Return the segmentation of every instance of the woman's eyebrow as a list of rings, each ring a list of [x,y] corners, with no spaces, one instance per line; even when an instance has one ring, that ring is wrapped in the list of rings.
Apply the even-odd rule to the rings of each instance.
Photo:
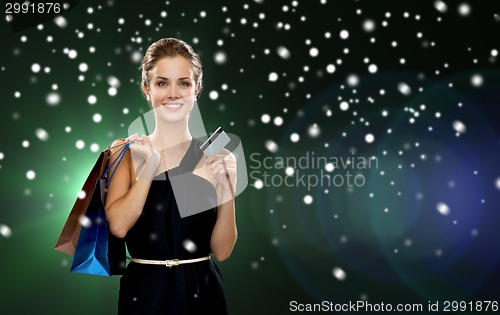
[[[168,80],[169,80],[168,78],[160,76],[157,76],[157,79]],[[177,80],[187,80],[185,79],[189,80],[191,78],[187,77],[182,77]]]

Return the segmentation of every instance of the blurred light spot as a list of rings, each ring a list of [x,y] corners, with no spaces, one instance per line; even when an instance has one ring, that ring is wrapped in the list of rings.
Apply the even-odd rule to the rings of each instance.
[[[346,274],[344,270],[338,267],[334,267],[332,272],[334,277],[336,278],[340,281],[344,281],[346,278]]]
[[[407,95],[406,96],[411,94],[411,90],[410,86],[403,82],[398,85],[398,89],[403,95]]]
[[[28,180],[32,180],[36,177],[36,173],[32,170],[28,170],[30,171],[27,171],[26,176]]]
[[[140,62],[142,58],[142,55],[140,51],[134,51],[131,55],[131,60],[136,63]]]
[[[112,87],[108,88],[108,95],[113,96],[115,96],[117,93],[117,89],[115,87]]]
[[[83,149],[85,145],[84,141],[82,140],[78,140],[76,143],[76,148],[79,149]]]
[[[109,76],[107,79],[107,83],[112,87],[113,87],[117,88],[120,87],[120,83],[119,79],[114,76]]]
[[[349,103],[345,101],[344,101],[340,103],[340,109],[343,111],[347,111],[349,108]]]
[[[277,49],[277,52],[280,57],[284,59],[289,59],[291,54],[290,55],[290,51],[287,48],[283,46],[279,46]]]
[[[85,63],[81,63],[79,66],[79,70],[82,72],[86,72],[88,69],[88,65]]]
[[[478,87],[482,86],[484,82],[483,78],[480,74],[476,74],[471,77],[471,83],[474,87]]]
[[[256,189],[260,189],[263,188],[264,185],[263,184],[262,180],[256,180],[254,184],[254,186]]]
[[[374,21],[370,19],[368,19],[363,22],[363,30],[366,32],[373,32],[375,29],[376,25]]]
[[[268,140],[265,142],[265,146],[270,152],[274,153],[278,151],[278,145],[272,140]]]
[[[87,193],[83,190],[81,190],[78,194],[78,199],[84,199],[87,195]]]
[[[270,119],[270,115],[266,114],[263,114],[261,117],[261,121],[265,124],[269,123],[271,118]]]
[[[94,105],[97,101],[97,97],[94,95],[90,95],[87,100],[89,104]]]
[[[317,57],[319,53],[319,50],[317,48],[313,47],[311,49],[310,47],[309,53],[311,57]]]
[[[445,13],[447,10],[448,9],[446,3],[443,1],[435,1],[434,3],[434,7],[441,13]]]
[[[68,57],[71,59],[75,59],[77,56],[78,55],[76,50],[73,49],[69,50],[68,55]]]
[[[354,87],[358,86],[360,81],[358,76],[354,74],[350,74],[347,79],[347,83],[350,87]]]
[[[444,216],[445,216],[449,215],[450,211],[450,208],[445,203],[441,202],[439,202],[436,206],[438,212]]]
[[[332,172],[334,169],[334,164],[332,163],[329,163],[325,164],[325,170],[329,172]]]
[[[300,136],[296,133],[292,133],[290,136],[290,140],[293,142],[298,142],[300,138]]]
[[[279,116],[278,116],[274,118],[274,124],[277,126],[281,126],[283,123],[283,118]]]
[[[99,145],[96,143],[94,143],[90,145],[90,148],[91,152],[98,152],[99,150]]]
[[[49,105],[54,106],[59,104],[60,102],[60,96],[59,94],[55,92],[52,92],[47,95],[46,100],[48,104]]]
[[[333,73],[337,70],[336,69],[335,65],[331,64],[328,64],[326,68],[326,71],[329,73]]]
[[[349,36],[349,32],[346,30],[341,30],[340,33],[340,38],[343,39],[347,39]]]
[[[457,132],[462,134],[466,132],[466,128],[465,124],[464,124],[460,121],[457,120],[453,122],[453,129]]]
[[[47,141],[49,137],[48,133],[43,129],[41,128],[37,128],[39,129],[36,129],[35,133],[38,138],[43,141]]]
[[[93,115],[93,121],[96,123],[98,123],[102,121],[102,115],[98,113],[97,113]]]
[[[37,73],[41,70],[41,66],[38,64],[36,63],[32,65],[31,68],[32,72]]]
[[[379,70],[378,69],[377,65],[373,64],[372,64],[368,67],[368,71],[371,73],[375,73]]]
[[[12,231],[11,230],[8,226],[4,224],[0,224],[0,235],[7,238],[11,236],[12,235]]]
[[[187,239],[183,241],[183,246],[188,252],[193,253],[197,250],[197,247],[195,243],[189,239]]]
[[[214,90],[209,93],[209,98],[212,100],[217,100],[219,96],[218,92]]]
[[[320,129],[318,125],[317,124],[313,124],[313,125],[309,127],[308,132],[309,136],[313,138],[315,138],[319,136],[320,134]]]
[[[365,139],[365,140],[367,143],[371,143],[373,142],[375,138],[373,134],[369,133],[370,134],[366,134]]]
[[[458,9],[459,15],[464,17],[469,15],[471,11],[471,9],[470,5],[466,3],[463,3],[459,5]]]
[[[87,228],[89,228],[92,224],[91,220],[89,218],[84,215],[81,216],[79,221],[82,226],[82,227]]]
[[[61,28],[65,28],[67,25],[68,24],[66,20],[63,16],[59,16],[55,19],[54,20],[55,24]]]
[[[306,195],[305,197],[304,195],[303,202],[308,205],[312,203],[313,201],[313,197],[310,195]]]
[[[222,51],[219,51],[215,53],[214,58],[215,63],[221,65],[227,62],[227,57],[226,53]]]

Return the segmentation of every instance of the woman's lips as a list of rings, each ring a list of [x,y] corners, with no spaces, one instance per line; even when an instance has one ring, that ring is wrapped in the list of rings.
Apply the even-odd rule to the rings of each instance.
[[[180,110],[180,108],[184,105],[181,103],[166,103],[168,104],[164,104],[164,106],[167,110],[172,111],[176,111]]]

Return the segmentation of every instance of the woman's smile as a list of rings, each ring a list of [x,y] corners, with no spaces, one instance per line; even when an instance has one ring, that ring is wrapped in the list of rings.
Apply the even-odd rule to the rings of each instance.
[[[181,107],[185,104],[176,102],[174,103],[169,103],[163,104],[166,109],[170,111],[177,111],[181,109]]]

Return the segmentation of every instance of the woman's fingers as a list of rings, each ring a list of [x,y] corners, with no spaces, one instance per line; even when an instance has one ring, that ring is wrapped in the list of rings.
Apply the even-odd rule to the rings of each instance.
[[[212,177],[215,178],[217,176],[220,171],[224,171],[224,169],[223,165],[218,165],[211,169]]]
[[[223,174],[227,174],[229,175],[235,170],[235,166],[234,161],[226,156],[221,156],[216,159],[212,159],[212,161],[209,165],[211,170],[212,176],[214,178],[218,176]]]
[[[133,144],[131,147],[131,153],[143,159],[145,159],[153,155],[157,155],[159,154],[150,143],[149,137],[144,134],[141,136],[137,135],[139,134],[135,134],[128,137],[127,140],[129,143]]]
[[[138,134],[133,134],[126,138],[126,141],[129,143],[135,143],[137,138],[138,138]]]
[[[136,134],[130,136],[126,138],[127,142],[132,143],[136,143],[145,145],[150,143],[148,136],[147,137],[144,133],[142,136],[139,136],[136,132]]]
[[[136,134],[130,136],[126,138],[126,141],[132,144],[136,143],[139,144],[149,144],[149,138],[145,135],[139,136],[136,132]]]
[[[213,154],[212,156],[208,157],[204,164],[206,166],[210,166],[213,162],[215,158],[215,157]]]

